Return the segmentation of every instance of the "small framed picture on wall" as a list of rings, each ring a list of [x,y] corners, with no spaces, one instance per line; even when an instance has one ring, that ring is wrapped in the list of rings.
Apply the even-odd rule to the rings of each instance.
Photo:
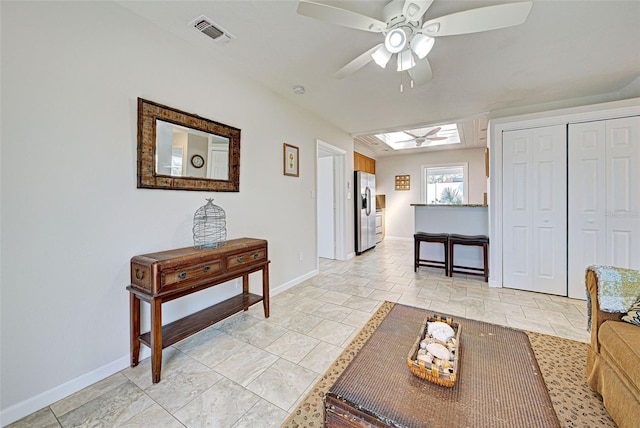
[[[299,148],[289,144],[285,143],[283,144],[284,160],[283,158],[284,166],[284,176],[290,176],[299,177]]]
[[[396,175],[395,178],[395,190],[397,191],[401,191],[410,190],[410,175],[408,174],[402,174],[400,175]]]

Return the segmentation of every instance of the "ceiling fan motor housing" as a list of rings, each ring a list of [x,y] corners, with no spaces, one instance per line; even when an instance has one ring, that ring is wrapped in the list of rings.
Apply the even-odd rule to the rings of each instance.
[[[392,0],[383,8],[383,18],[387,24],[387,29],[382,32],[386,35],[384,45],[388,52],[392,54],[399,54],[407,48],[414,34],[420,30],[422,23],[422,19],[415,21],[410,21],[402,14],[405,0]],[[399,71],[413,67],[413,61],[407,62],[409,58],[403,60],[399,57],[398,62]]]
[[[404,0],[393,0],[386,5],[383,10],[383,19],[387,24],[386,33],[396,28],[403,27],[408,36],[412,35],[416,31],[420,29],[422,25],[422,17],[417,21],[410,21],[402,15],[403,10]]]

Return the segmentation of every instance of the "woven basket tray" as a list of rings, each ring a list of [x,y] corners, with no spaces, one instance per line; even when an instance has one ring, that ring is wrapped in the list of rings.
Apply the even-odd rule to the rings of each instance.
[[[407,357],[407,364],[412,374],[420,378],[439,385],[447,387],[453,387],[457,379],[459,364],[459,351],[460,343],[461,325],[455,322],[450,318],[435,314],[432,316],[427,316],[421,327],[420,334],[411,349]],[[440,369],[436,364],[426,365],[424,361],[417,360],[417,355],[420,348],[420,342],[424,339],[427,334],[427,322],[434,322],[436,321],[445,322],[451,326],[455,333],[456,345],[451,351],[454,357],[452,362],[454,367],[450,369]]]

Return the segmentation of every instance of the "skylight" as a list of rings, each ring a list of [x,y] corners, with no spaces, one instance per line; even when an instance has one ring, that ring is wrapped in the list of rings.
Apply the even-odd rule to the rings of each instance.
[[[420,128],[404,131],[381,134],[375,136],[394,150],[410,149],[418,147],[431,147],[441,145],[460,144],[461,142],[456,123],[443,125]]]

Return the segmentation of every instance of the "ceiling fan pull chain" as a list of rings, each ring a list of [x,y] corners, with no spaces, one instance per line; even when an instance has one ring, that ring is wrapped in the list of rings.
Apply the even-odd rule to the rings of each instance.
[[[403,93],[403,74],[401,71],[400,76],[400,92]]]

